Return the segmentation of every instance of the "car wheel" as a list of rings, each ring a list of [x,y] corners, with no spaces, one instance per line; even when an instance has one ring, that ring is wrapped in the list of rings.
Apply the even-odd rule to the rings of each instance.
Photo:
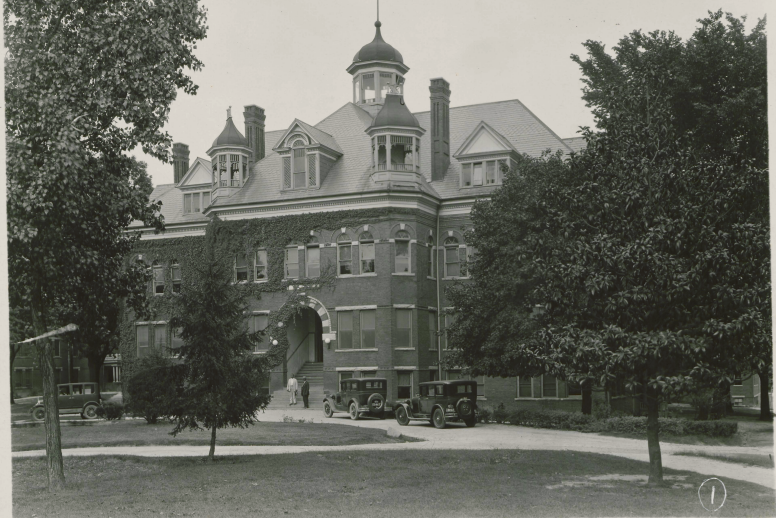
[[[350,418],[353,420],[358,420],[359,418],[359,413],[357,404],[355,402],[351,402],[350,406],[349,407]]]
[[[396,410],[395,415],[396,419],[399,425],[404,426],[409,425],[409,420],[406,409],[402,405]]]
[[[97,406],[92,404],[85,407],[82,414],[82,418],[87,419],[96,419],[97,417]]]
[[[45,417],[45,411],[44,407],[37,407],[33,410],[32,414],[32,418],[36,421],[43,421]]]
[[[434,426],[438,429],[442,429],[446,427],[446,422],[445,415],[441,408],[436,408],[433,413],[432,419]]]
[[[369,409],[372,413],[376,414],[382,412],[384,408],[385,404],[385,399],[380,393],[375,393],[370,396],[367,403]]]
[[[471,401],[464,399],[460,399],[457,405],[457,412],[460,417],[465,420],[475,417],[473,415],[473,406]]]
[[[333,411],[331,405],[329,401],[325,401],[323,407],[323,411],[326,418],[331,418],[333,415]]]
[[[464,421],[467,427],[474,427],[476,423],[476,419],[472,418]]]

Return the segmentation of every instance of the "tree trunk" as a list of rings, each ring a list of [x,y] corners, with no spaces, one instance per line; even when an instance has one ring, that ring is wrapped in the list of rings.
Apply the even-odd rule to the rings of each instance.
[[[16,356],[22,346],[18,346],[10,343],[10,366],[9,364],[10,372],[10,401],[11,405],[15,404],[15,391],[13,375],[13,364]]]
[[[214,461],[214,453],[216,441],[216,431],[217,429],[215,425],[215,421],[214,420],[212,427],[211,440],[209,453],[209,457],[210,461]]]
[[[61,436],[58,409],[58,398],[55,376],[53,352],[53,347],[50,339],[43,339],[38,345],[40,366],[42,379],[45,414],[44,422],[45,426],[48,487],[49,492],[54,492],[64,489],[65,480],[61,447]],[[31,308],[33,329],[36,335],[47,333],[46,315],[39,282],[41,278],[37,278],[31,292]]]
[[[582,413],[588,415],[592,415],[592,381],[586,380],[581,383],[582,405]]]
[[[101,354],[99,355],[90,355],[87,357],[88,361],[89,377],[89,382],[97,382],[97,389],[99,395],[102,390],[101,381],[102,367],[104,363],[106,355]]]
[[[772,419],[770,407],[769,396],[770,377],[768,367],[766,367],[758,373],[760,380],[760,414],[759,421],[771,421]]]
[[[649,474],[648,485],[653,486],[660,486],[664,485],[663,478],[662,459],[659,441],[659,405],[657,391],[645,385],[645,396],[647,408],[647,437],[650,467]]]

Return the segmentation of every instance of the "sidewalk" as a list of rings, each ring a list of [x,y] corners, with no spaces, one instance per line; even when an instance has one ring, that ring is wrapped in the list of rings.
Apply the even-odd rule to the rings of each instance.
[[[351,420],[347,414],[337,414],[327,420],[320,409],[291,408],[287,409],[271,409],[258,416],[259,420],[265,422],[282,422],[284,417],[316,423],[326,423],[382,429],[406,436],[425,440],[422,442],[341,446],[217,446],[217,455],[263,455],[334,451],[409,450],[491,450],[504,449],[573,451],[614,455],[640,461],[649,462],[646,441],[584,433],[491,424],[468,428],[454,424],[441,431],[427,424],[415,423],[402,427],[393,419],[380,420],[372,419]],[[697,451],[725,454],[743,453],[765,455],[774,452],[761,448],[739,447],[723,447],[661,443],[663,466],[672,469],[692,471],[724,480],[732,479],[745,481],[775,489],[774,470],[760,467],[747,466],[697,457],[679,456],[678,452]],[[209,446],[156,446],[134,447],[120,447],[79,448],[62,450],[64,456],[119,455],[131,455],[151,457],[206,456]],[[12,453],[15,458],[40,456],[46,454],[43,450]]]

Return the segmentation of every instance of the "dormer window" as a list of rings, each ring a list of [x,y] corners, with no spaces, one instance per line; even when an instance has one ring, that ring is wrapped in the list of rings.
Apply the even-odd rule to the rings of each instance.
[[[506,168],[506,158],[499,160],[493,160],[463,163],[461,171],[461,187],[467,187],[497,185],[502,183],[502,170]]]
[[[293,181],[293,188],[303,188],[307,186],[306,179],[307,175],[306,162],[306,155],[303,140],[297,140],[292,145],[292,159]]]
[[[211,191],[205,191],[203,192],[197,192],[184,194],[184,214],[198,213],[203,212],[206,207],[210,205]]]

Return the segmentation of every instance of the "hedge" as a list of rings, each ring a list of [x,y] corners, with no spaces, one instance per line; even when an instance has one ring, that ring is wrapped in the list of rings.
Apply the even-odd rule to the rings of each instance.
[[[530,427],[578,431],[585,432],[607,432],[628,433],[646,435],[647,417],[613,417],[597,420],[593,416],[575,412],[567,412],[556,410],[539,410],[521,409],[509,414],[507,420],[510,424]],[[659,429],[661,434],[672,436],[695,435],[704,435],[714,437],[729,437],[738,432],[738,423],[734,421],[695,421],[672,418],[660,418],[659,423]]]

